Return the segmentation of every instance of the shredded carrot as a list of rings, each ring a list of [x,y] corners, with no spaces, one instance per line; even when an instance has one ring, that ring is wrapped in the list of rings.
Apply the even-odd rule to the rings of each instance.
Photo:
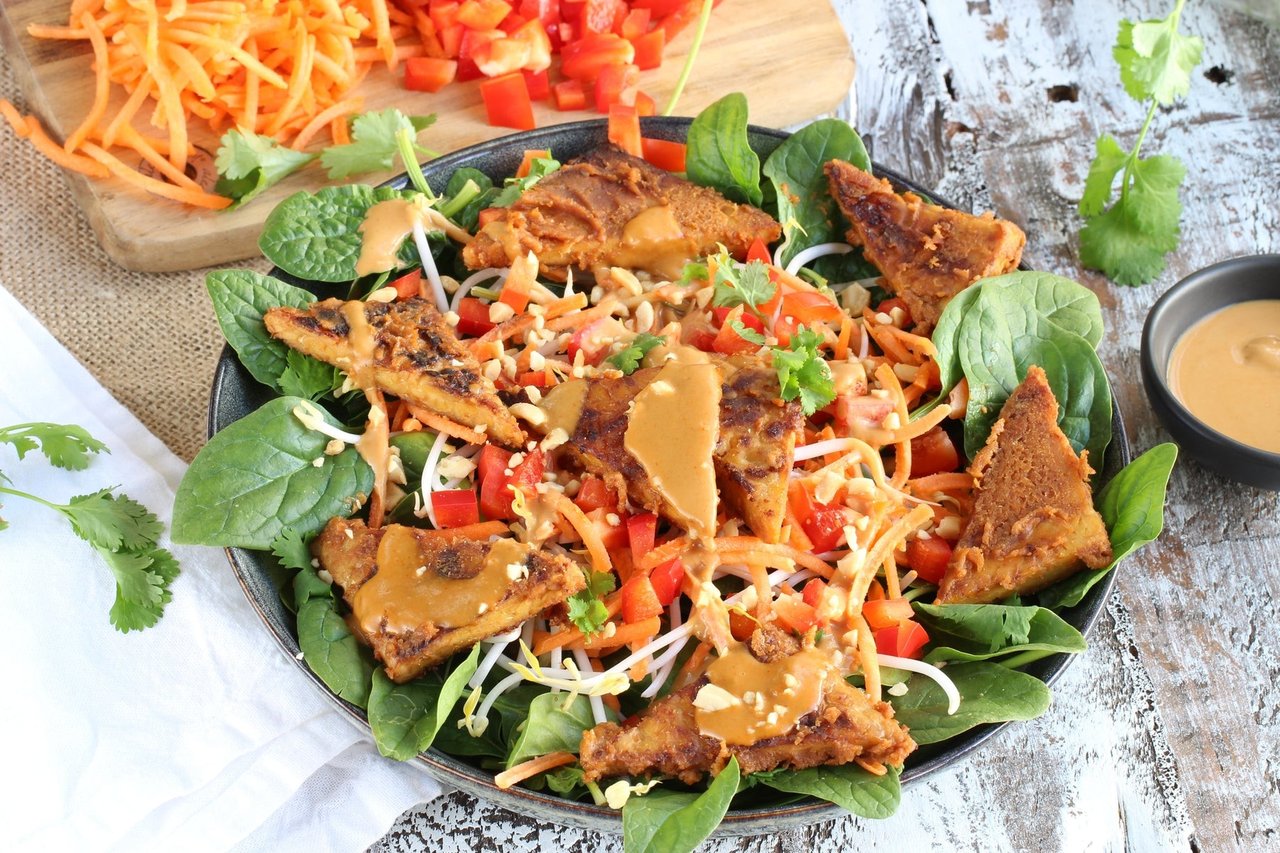
[[[26,120],[18,111],[11,102],[6,99],[0,99],[0,113],[13,129],[16,135],[22,138],[27,138],[30,134],[30,129]]]
[[[479,357],[486,347],[519,335],[534,327],[537,317],[531,313],[522,313],[491,329],[480,337],[470,342],[473,353]],[[569,326],[590,321],[582,319],[589,311],[569,317],[564,316],[585,307],[588,303],[587,295],[580,293],[576,293],[548,304],[542,316],[546,321],[556,320]],[[559,331],[548,321],[547,328],[553,331]]]
[[[592,563],[593,570],[597,572],[610,572],[611,565],[607,549],[595,526],[582,510],[569,498],[562,493],[558,493],[556,508],[576,530],[586,547]]]
[[[447,534],[453,538],[462,538],[482,541],[494,536],[506,535],[510,532],[506,524],[496,520],[479,522],[454,528],[448,528],[440,532]]]
[[[232,202],[231,198],[175,186],[143,175],[127,166],[105,150],[93,143],[84,143],[81,148],[91,157],[103,165],[112,174],[146,191],[194,206],[217,210],[227,208]]]
[[[838,361],[843,361],[847,359],[848,353],[848,349],[854,324],[851,318],[846,314],[842,312],[840,330],[833,349],[833,356]]]
[[[647,641],[656,635],[661,627],[661,617],[656,616],[637,622],[618,625],[613,633],[607,636],[604,631],[595,633],[585,640],[583,644],[583,648],[604,651],[611,650],[630,643]]]
[[[494,780],[497,787],[505,790],[540,773],[573,763],[577,761],[577,756],[568,752],[554,752],[521,763],[507,770],[495,775]]]
[[[481,445],[487,443],[487,437],[471,428],[459,424],[441,415],[413,404],[409,404],[409,411],[412,416],[426,426],[446,435],[474,445]]]
[[[969,472],[950,472],[934,474],[907,481],[907,486],[913,495],[926,498],[937,492],[964,491],[972,489],[974,485],[974,479]]]
[[[863,769],[876,776],[883,776],[887,774],[887,769],[883,763],[879,762],[872,762],[861,758],[857,758],[853,760]]]
[[[96,161],[77,154],[69,153],[50,139],[41,126],[34,117],[28,116],[26,120],[27,136],[35,147],[48,158],[64,168],[92,177],[105,177],[109,174],[108,167]]]
[[[693,682],[701,671],[711,648],[709,643],[701,642],[679,670],[675,681],[675,685],[677,689]]]

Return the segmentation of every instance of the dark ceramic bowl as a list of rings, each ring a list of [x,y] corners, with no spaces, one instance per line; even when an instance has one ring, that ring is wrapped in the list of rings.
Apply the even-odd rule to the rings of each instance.
[[[1280,455],[1242,443],[1215,430],[1194,416],[1170,390],[1167,374],[1170,358],[1177,341],[1188,328],[1211,313],[1240,302],[1265,299],[1280,299],[1280,253],[1236,258],[1214,264],[1183,279],[1161,296],[1146,317],[1141,342],[1141,370],[1146,393],[1158,417],[1179,445],[1204,466],[1232,480],[1280,492]]]
[[[520,788],[501,790],[494,785],[493,774],[461,759],[433,749],[417,757],[423,768],[444,782],[509,809],[557,823],[613,833],[622,831],[619,812]],[[549,149],[563,161],[606,141],[606,123],[598,120],[563,125],[494,140],[432,160],[422,168],[434,191],[442,192],[453,170],[465,166],[478,168],[497,181],[516,172],[525,149]],[[294,617],[283,605],[278,589],[283,579],[276,561],[267,553],[232,548],[226,551],[243,590],[284,653],[288,655],[322,692],[360,727],[368,731],[366,712],[337,697],[297,656],[299,652]],[[270,400],[272,392],[252,379],[229,348],[225,348],[217,367],[210,403],[209,430],[211,435]],[[809,799],[783,806],[730,810],[717,832],[722,835],[755,835],[832,819],[848,814],[843,809],[825,802]],[[916,781],[962,758],[1001,729],[1002,725],[982,725],[941,744],[920,747],[908,760],[901,780]],[[1080,604],[1062,615],[1086,635],[1099,615],[1114,581],[1114,574],[1095,586]],[[1118,409],[1114,413],[1113,436],[1099,480],[1104,483],[1129,462],[1130,456],[1123,420]],[[689,122],[687,118],[644,118],[643,129],[647,137],[684,141]],[[1030,666],[1026,671],[1051,684],[1071,661],[1071,655],[1053,655]],[[752,127],[749,139],[762,160],[788,136],[785,132]],[[315,291],[321,297],[345,295],[345,287],[302,282],[274,269],[272,274]],[[899,186],[945,204],[935,194],[877,165],[874,170]],[[409,182],[402,176],[389,184],[402,188]]]

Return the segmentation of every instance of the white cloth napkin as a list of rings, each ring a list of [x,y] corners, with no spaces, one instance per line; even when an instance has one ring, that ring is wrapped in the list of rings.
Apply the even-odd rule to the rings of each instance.
[[[0,659],[0,763],[5,781],[0,798],[0,849],[77,850],[355,850],[379,838],[402,811],[442,791],[420,768],[380,759],[368,737],[328,703],[277,646],[245,599],[220,549],[173,547],[183,571],[172,586],[173,599],[158,626],[123,636],[107,622],[115,586],[108,569],[59,514],[27,501],[0,495],[10,528],[0,533],[0,580],[4,592],[4,652]],[[173,497],[186,466],[116,401],[7,291],[0,287],[0,425],[39,421],[80,424],[110,448],[82,472],[60,471],[33,451],[20,463],[9,446],[0,446],[0,467],[18,488],[57,502],[115,484],[169,523]]]

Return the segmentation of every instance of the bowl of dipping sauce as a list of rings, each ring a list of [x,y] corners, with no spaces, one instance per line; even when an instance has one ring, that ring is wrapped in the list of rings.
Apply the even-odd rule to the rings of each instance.
[[[1205,466],[1235,481],[1280,491],[1280,254],[1239,257],[1213,265],[1184,278],[1156,301],[1145,322],[1141,345],[1141,365],[1145,390],[1159,418],[1182,448]]]

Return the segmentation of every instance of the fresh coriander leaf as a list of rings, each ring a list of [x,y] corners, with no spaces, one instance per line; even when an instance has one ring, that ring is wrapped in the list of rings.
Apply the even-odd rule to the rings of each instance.
[[[117,585],[116,597],[109,613],[111,624],[123,633],[150,627],[157,623],[171,599],[169,585],[180,571],[177,562],[167,550],[152,547],[141,551],[111,551],[101,548],[95,548],[111,570]]]
[[[751,328],[747,327],[741,319],[733,319],[730,323],[731,328],[741,337],[745,340],[758,345],[764,345],[766,341],[765,336]]]
[[[1118,202],[1113,207],[1098,216],[1090,218],[1080,233],[1080,260],[1085,267],[1101,271],[1118,284],[1134,286],[1147,283],[1163,272],[1166,264],[1165,255],[1178,247],[1178,233],[1157,237],[1145,233],[1137,226],[1124,203]]]
[[[1078,209],[1081,216],[1090,217],[1102,213],[1110,202],[1113,186],[1116,176],[1126,165],[1129,155],[1110,134],[1103,134],[1096,142],[1095,155],[1085,182],[1084,191]]]
[[[758,307],[773,298],[777,290],[777,285],[771,280],[766,265],[760,261],[752,261],[741,266],[725,255],[718,260],[712,303],[714,307],[734,307],[740,304],[758,313]]]
[[[653,349],[665,343],[665,339],[648,333],[641,333],[630,342],[627,347],[608,358],[607,362],[615,366],[625,374],[629,375],[637,369],[642,359]]]
[[[38,447],[53,466],[69,470],[82,470],[89,465],[89,455],[101,452],[110,452],[106,445],[95,439],[81,426],[37,422],[22,424],[0,429],[0,442],[13,445],[20,460],[25,458],[26,453]]]
[[[278,385],[281,392],[286,395],[302,397],[311,400],[317,400],[333,391],[336,386],[341,384],[337,376],[337,370],[332,366],[290,348],[286,355],[286,368],[279,378]]]
[[[74,497],[65,505],[59,508],[70,522],[76,534],[97,547],[112,551],[121,549],[136,550],[153,546],[163,529],[157,517],[140,504],[125,496],[114,496],[108,488],[98,492]]]
[[[1180,234],[1179,222],[1182,208],[1177,191],[1187,171],[1177,158],[1167,155],[1158,155],[1148,158],[1135,160],[1132,169],[1132,179],[1127,197],[1121,200],[1135,228],[1159,241],[1172,242],[1175,248]]]
[[[288,568],[301,570],[310,573],[312,556],[305,540],[298,532],[291,528],[284,528],[271,544],[271,552],[280,560],[282,565]]]
[[[544,177],[558,170],[562,164],[552,158],[536,158],[531,162],[529,174],[522,178],[508,178],[504,187],[490,203],[491,207],[507,207],[514,203],[521,195]]]
[[[788,348],[775,347],[773,353],[773,364],[778,374],[782,399],[788,401],[799,399],[803,412],[807,416],[829,404],[835,397],[834,386],[829,367],[817,350],[823,339],[820,334],[802,326],[792,336]]]
[[[599,632],[608,620],[608,612],[602,600],[603,596],[613,591],[617,582],[611,573],[601,573],[587,570],[586,575],[587,584],[585,588],[572,596],[567,601],[569,619],[587,636]]]
[[[1203,42],[1199,37],[1182,35],[1178,30],[1181,8],[1181,3],[1168,18],[1144,21],[1136,24],[1128,20],[1121,21],[1113,56],[1120,67],[1123,87],[1137,101],[1153,99],[1163,106],[1171,105],[1176,98],[1186,96],[1190,87],[1190,72],[1200,63],[1203,51]]]
[[[709,270],[707,264],[699,262],[687,262],[683,268],[677,283],[683,285],[687,285],[697,282],[705,282],[709,276]]]
[[[329,147],[322,152],[320,157],[330,179],[339,179],[360,173],[392,169],[398,149],[396,133],[404,128],[414,136],[434,122],[434,116],[409,117],[395,108],[380,111],[372,111],[356,117],[352,122],[351,132],[353,141],[348,144]],[[415,143],[414,148],[423,155],[432,153]]]
[[[221,139],[215,162],[219,177],[215,189],[217,193],[232,198],[235,202],[234,207],[244,204],[281,180],[314,160],[315,154],[297,151],[282,145],[269,136],[234,129],[225,133]]]

